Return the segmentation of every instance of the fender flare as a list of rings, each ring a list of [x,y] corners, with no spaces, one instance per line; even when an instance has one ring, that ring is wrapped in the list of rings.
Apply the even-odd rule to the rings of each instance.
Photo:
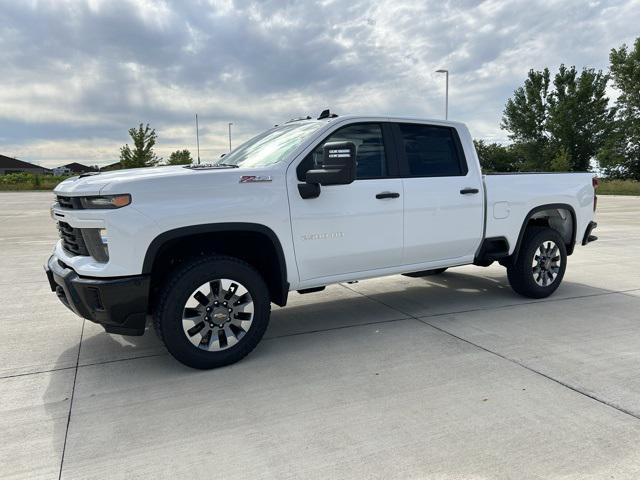
[[[279,278],[279,285],[276,285],[277,299],[276,303],[284,305],[287,299],[289,287],[286,261],[281,243],[279,239],[273,230],[266,226],[261,224],[241,222],[227,222],[223,223],[201,224],[175,228],[162,233],[155,237],[149,245],[144,258],[142,270],[142,274],[151,274],[154,262],[161,248],[169,241],[188,236],[200,234],[230,232],[250,232],[264,234],[272,243],[276,254],[276,258],[280,273]]]
[[[569,211],[572,221],[572,232],[571,241],[567,247],[567,255],[571,255],[573,253],[577,231],[577,220],[575,210],[571,205],[563,203],[553,203],[551,204],[546,204],[537,206],[530,210],[528,214],[526,215],[521,227],[514,251],[511,256],[512,260],[515,261],[518,257],[525,231],[530,220],[537,212],[545,210],[556,209],[563,209]]]

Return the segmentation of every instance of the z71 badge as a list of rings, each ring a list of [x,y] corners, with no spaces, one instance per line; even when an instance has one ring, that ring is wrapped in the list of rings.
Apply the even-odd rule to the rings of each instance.
[[[271,182],[273,177],[269,176],[258,176],[244,175],[246,176],[241,176],[239,183],[250,183],[267,182]]]

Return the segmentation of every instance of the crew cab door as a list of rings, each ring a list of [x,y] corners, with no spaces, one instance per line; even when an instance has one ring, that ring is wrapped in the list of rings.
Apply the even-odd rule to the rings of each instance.
[[[297,264],[301,282],[313,285],[313,280],[378,269],[398,265],[402,260],[403,236],[403,190],[402,179],[398,178],[398,169],[390,124],[382,122],[350,124],[340,127],[317,145],[304,159],[290,167],[287,174],[293,239]],[[304,183],[305,173],[320,163],[323,145],[328,142],[352,142],[356,148],[356,179],[352,184],[323,186],[317,198],[302,198],[298,190],[298,185]]]
[[[484,212],[482,179],[475,163],[468,164],[456,129],[450,126],[418,123],[398,123],[392,126],[399,149],[398,153],[405,197],[403,264],[414,264],[449,260],[464,263],[472,260],[483,236]]]

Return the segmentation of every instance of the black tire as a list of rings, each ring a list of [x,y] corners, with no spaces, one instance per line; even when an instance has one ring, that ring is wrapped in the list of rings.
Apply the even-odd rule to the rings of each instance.
[[[174,273],[164,285],[159,296],[159,301],[153,315],[155,331],[173,357],[187,366],[199,369],[211,369],[235,363],[250,353],[258,344],[265,332],[269,322],[271,305],[268,289],[262,277],[252,266],[236,258],[224,256],[209,256],[188,262]],[[209,351],[199,348],[190,342],[185,334],[182,324],[183,309],[187,300],[199,286],[218,278],[224,278],[237,281],[249,291],[254,305],[253,319],[250,328],[236,344],[224,350],[216,351]]]
[[[531,298],[544,298],[549,296],[558,288],[563,278],[566,269],[567,261],[566,247],[564,241],[558,232],[548,227],[532,226],[526,229],[516,262],[510,262],[507,267],[508,280],[513,290],[520,295]],[[547,257],[543,255],[542,258],[549,258],[548,262],[554,259],[559,259],[559,265],[555,267],[544,267],[534,270],[533,262],[538,248],[551,245],[550,241],[558,247],[556,253]],[[549,277],[544,278],[545,272],[549,272]],[[555,275],[551,281],[550,277],[554,271]],[[546,282],[546,284],[540,284],[537,282]],[[540,261],[536,257],[536,262]]]

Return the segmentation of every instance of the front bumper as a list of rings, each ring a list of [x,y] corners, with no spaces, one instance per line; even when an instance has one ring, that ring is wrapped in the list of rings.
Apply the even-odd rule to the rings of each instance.
[[[143,335],[145,328],[147,313],[150,279],[148,275],[142,275],[112,278],[99,278],[81,277],[75,271],[58,260],[55,256],[51,256],[45,267],[51,290],[56,293],[61,302],[79,316],[102,325],[107,332],[125,335]]]

